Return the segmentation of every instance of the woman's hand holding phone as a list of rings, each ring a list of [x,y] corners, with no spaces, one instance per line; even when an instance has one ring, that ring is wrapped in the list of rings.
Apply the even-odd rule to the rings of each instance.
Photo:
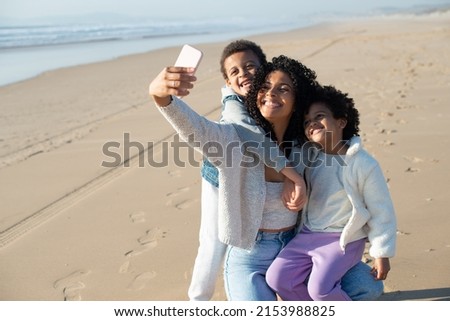
[[[158,106],[167,106],[171,101],[171,94],[180,97],[180,98],[189,95],[189,89],[193,88],[193,82],[197,79],[194,75],[202,57],[201,51],[188,45],[184,45],[175,63],[175,66],[167,67],[163,70],[160,73],[151,83],[149,87],[149,93]]]

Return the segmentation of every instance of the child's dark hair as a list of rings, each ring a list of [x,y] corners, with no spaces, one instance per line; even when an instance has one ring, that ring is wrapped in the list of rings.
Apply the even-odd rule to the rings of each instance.
[[[222,54],[220,60],[220,69],[224,79],[228,79],[228,77],[224,65],[224,61],[230,56],[238,52],[251,51],[257,56],[261,64],[266,63],[266,56],[260,46],[253,42],[248,40],[240,39],[242,40],[237,40],[230,43],[223,49]]]
[[[303,130],[301,124],[303,118],[304,112],[309,105],[313,91],[317,85],[315,72],[308,68],[298,61],[282,55],[273,58],[271,62],[261,65],[256,72],[251,88],[246,97],[246,105],[250,115],[254,118],[257,124],[263,128],[265,132],[269,134],[273,141],[278,141],[270,122],[263,117],[257,105],[257,99],[258,93],[265,84],[267,76],[272,72],[277,71],[281,71],[289,75],[293,83],[295,95],[294,106],[294,110],[289,122],[285,135],[281,138],[283,142],[298,142],[300,145],[304,140]]]
[[[348,140],[355,136],[359,136],[359,113],[354,104],[354,100],[348,96],[348,93],[344,93],[332,86],[318,86],[315,91],[311,103],[323,103],[331,112],[336,120],[337,119],[344,118],[348,122],[343,130],[343,140]],[[310,107],[309,105],[305,113],[309,112]]]

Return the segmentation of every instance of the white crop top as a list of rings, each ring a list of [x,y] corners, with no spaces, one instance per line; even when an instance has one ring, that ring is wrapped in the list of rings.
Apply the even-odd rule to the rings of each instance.
[[[266,182],[266,196],[263,213],[262,223],[260,229],[280,229],[296,225],[298,213],[288,210],[284,205],[281,198],[283,187],[284,182]]]

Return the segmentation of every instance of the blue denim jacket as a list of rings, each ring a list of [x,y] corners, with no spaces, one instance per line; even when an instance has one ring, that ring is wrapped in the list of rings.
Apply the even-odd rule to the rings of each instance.
[[[202,178],[203,178],[214,186],[219,188],[219,181],[218,177],[219,173],[217,168],[210,162],[206,159],[204,159],[202,164],[201,173]],[[238,102],[242,104],[244,104],[244,102],[243,98],[235,94],[232,94],[227,96],[223,98],[222,103],[222,112],[223,110],[226,102],[230,100],[233,100]]]
[[[202,165],[201,170],[201,174],[202,178],[209,182],[211,184],[216,187],[219,187],[219,182],[218,177],[219,173],[217,168],[211,163],[206,159],[204,159]]]

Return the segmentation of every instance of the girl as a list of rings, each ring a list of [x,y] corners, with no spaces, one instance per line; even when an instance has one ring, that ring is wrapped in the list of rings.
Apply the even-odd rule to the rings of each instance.
[[[309,187],[309,199],[303,211],[301,231],[284,249],[269,268],[267,275],[267,283],[285,300],[352,300],[341,288],[340,281],[346,272],[361,261],[367,237],[370,243],[369,254],[376,259],[372,270],[377,280],[384,280],[390,269],[389,257],[394,256],[396,237],[396,220],[393,206],[385,179],[377,161],[363,149],[358,135],[359,115],[351,98],[330,86],[318,87],[312,103],[306,111],[303,124],[306,138],[316,146],[313,151],[314,159],[306,171],[305,177]]]

